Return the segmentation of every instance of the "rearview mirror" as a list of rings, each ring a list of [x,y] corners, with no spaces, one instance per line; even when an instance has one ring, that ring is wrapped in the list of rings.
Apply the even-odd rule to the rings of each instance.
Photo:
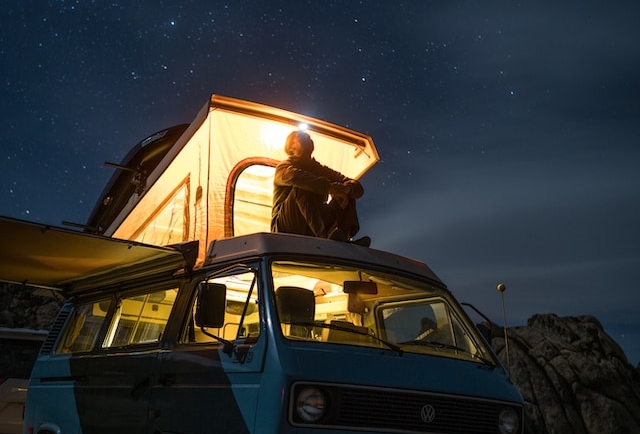
[[[343,287],[344,293],[351,294],[377,294],[377,285],[375,282],[367,281],[345,281]]]
[[[224,284],[201,282],[198,289],[198,302],[196,307],[195,322],[198,327],[213,328],[221,328],[224,324],[226,301],[226,287]]]

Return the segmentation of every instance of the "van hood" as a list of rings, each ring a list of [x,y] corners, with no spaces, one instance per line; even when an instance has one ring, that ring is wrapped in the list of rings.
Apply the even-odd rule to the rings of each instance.
[[[502,366],[496,366],[445,357],[408,353],[399,354],[391,350],[381,350],[327,345],[316,348],[296,348],[295,357],[301,378],[313,379],[320,382],[350,384],[358,386],[370,386],[395,388],[411,390],[427,390],[437,393],[461,395],[471,397],[475,396],[503,401],[518,403],[522,402],[522,398]]]

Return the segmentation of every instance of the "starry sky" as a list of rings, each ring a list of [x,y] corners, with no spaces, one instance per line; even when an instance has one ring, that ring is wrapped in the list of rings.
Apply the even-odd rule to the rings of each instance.
[[[207,1],[32,1],[4,0],[0,12],[0,214],[60,226],[62,221],[84,223],[113,171],[104,161],[120,162],[133,145],[154,132],[179,123],[190,123],[212,93],[259,102],[339,124],[372,135],[382,160],[361,179],[367,193],[360,201],[361,234],[373,237],[372,246],[427,261],[460,300],[471,303],[502,324],[501,299],[495,285],[504,281],[507,324],[523,326],[532,314],[595,315],[608,333],[622,346],[633,366],[640,362],[640,34],[640,3],[634,0],[588,1],[305,1],[301,0]]]

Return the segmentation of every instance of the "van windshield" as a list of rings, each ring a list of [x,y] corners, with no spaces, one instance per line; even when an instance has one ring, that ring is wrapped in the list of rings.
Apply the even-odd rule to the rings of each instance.
[[[448,291],[426,282],[374,270],[332,264],[286,261],[274,261],[271,268],[275,297],[282,333],[287,339],[336,344],[391,348],[401,352],[431,354],[489,363],[490,353],[467,318],[451,300]]]

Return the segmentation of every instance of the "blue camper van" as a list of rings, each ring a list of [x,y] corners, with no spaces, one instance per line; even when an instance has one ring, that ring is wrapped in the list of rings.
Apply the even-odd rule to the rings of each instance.
[[[28,392],[25,416],[25,434],[101,433],[199,433],[212,432],[255,433],[442,433],[519,434],[523,428],[523,400],[503,366],[446,286],[425,263],[377,250],[343,242],[293,235],[260,233],[217,240],[209,246],[203,265],[195,265],[198,241],[171,247],[158,247],[3,219],[0,225],[3,232],[39,248],[28,267],[2,266],[4,280],[27,279],[36,286],[51,288],[66,299],[35,363]],[[27,244],[11,258],[29,262]]]
[[[179,125],[148,136],[121,162],[87,222],[84,233],[0,218],[0,279],[42,288],[66,300],[34,364],[24,417],[26,434],[175,433],[430,433],[521,434],[523,429],[523,400],[500,361],[446,286],[425,263],[376,249],[326,239],[269,233],[275,163],[284,158],[284,138],[303,123],[314,140],[316,160],[356,180],[380,160],[370,136],[324,121],[251,102],[213,95],[190,124]]]

